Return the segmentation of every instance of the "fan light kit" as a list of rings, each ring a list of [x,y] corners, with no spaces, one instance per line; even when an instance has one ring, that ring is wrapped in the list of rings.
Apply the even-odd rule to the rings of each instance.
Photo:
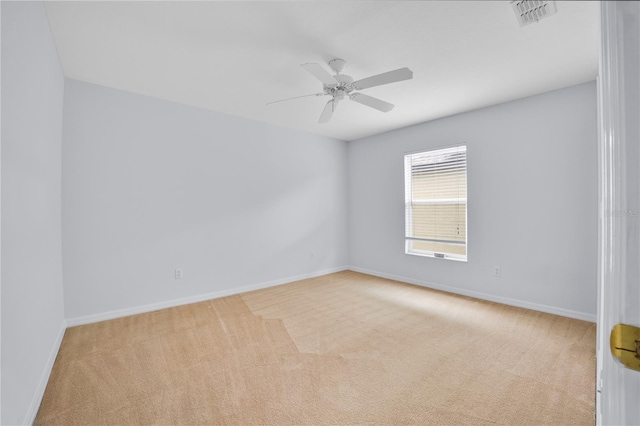
[[[356,91],[391,83],[411,79],[413,75],[412,71],[407,68],[402,68],[355,81],[351,76],[342,73],[346,63],[343,59],[335,59],[330,61],[328,65],[334,71],[335,75],[331,75],[323,66],[317,63],[310,63],[302,64],[301,67],[310,73],[323,83],[323,92],[284,99],[268,103],[267,105],[290,100],[314,96],[331,96],[320,117],[318,123],[327,123],[331,118],[339,101],[349,98],[351,100],[386,113],[393,109],[394,105],[381,100]]]
[[[511,4],[521,27],[533,23],[550,16],[557,12],[555,1],[527,0],[512,0]]]

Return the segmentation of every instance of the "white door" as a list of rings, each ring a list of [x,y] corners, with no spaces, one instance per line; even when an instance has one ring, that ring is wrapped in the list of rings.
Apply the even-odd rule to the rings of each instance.
[[[640,326],[640,2],[614,1],[601,1],[601,47],[599,89],[600,136],[599,140],[600,224],[598,336],[598,380],[597,423],[604,425],[640,425],[640,372],[625,368],[612,357],[609,347],[610,330],[618,323]]]

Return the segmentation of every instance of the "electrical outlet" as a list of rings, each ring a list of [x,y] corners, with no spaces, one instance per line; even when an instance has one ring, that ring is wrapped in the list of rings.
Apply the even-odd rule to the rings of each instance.
[[[182,279],[183,277],[183,270],[181,269],[175,269],[175,279]]]
[[[501,266],[494,266],[493,269],[493,276],[496,277],[500,277],[501,275]]]

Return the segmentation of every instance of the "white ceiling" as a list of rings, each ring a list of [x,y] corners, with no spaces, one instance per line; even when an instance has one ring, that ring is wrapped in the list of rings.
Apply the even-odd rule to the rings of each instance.
[[[350,1],[306,2],[287,1],[143,2],[51,2],[45,4],[65,76],[76,79],[345,140],[355,139],[430,120],[593,80],[598,70],[598,1],[557,1],[558,14],[520,29],[509,1]],[[311,97],[266,106],[266,102],[323,91],[321,83],[298,65],[309,62],[325,63],[336,57],[348,61],[344,72],[357,79],[407,66],[414,72],[414,79],[362,91],[397,106],[387,114],[347,100],[340,103],[330,123],[316,124],[327,98]]]

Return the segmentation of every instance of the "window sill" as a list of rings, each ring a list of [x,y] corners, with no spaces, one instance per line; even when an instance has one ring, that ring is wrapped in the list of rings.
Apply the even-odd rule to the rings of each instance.
[[[440,256],[436,256],[435,253],[421,253],[417,252],[405,251],[405,254],[410,255],[424,257],[428,257],[440,260],[448,260],[460,262],[467,262],[467,257],[457,257],[450,255],[444,254],[443,258]]]

